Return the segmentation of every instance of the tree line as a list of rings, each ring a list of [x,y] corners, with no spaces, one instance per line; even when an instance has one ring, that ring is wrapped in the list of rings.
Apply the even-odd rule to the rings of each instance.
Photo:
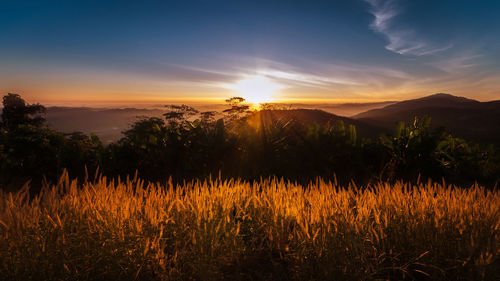
[[[430,117],[417,118],[411,123],[400,123],[391,135],[382,135],[377,138],[359,138],[355,126],[333,120],[325,124],[303,124],[293,120],[277,119],[257,125],[250,122],[253,113],[243,103],[245,99],[238,97],[227,99],[228,109],[220,114],[213,112],[200,112],[186,105],[170,105],[163,118],[145,117],[137,120],[128,130],[124,131],[122,139],[105,146],[95,134],[88,135],[78,132],[64,134],[48,127],[44,118],[45,108],[39,104],[27,104],[18,94],[9,94],[3,97],[3,108],[0,126],[0,183],[3,188],[18,188],[29,179],[35,191],[45,181],[55,181],[65,168],[71,176],[84,180],[93,177],[97,173],[113,178],[132,176],[137,173],[143,179],[154,182],[172,180],[176,182],[210,177],[239,178],[250,180],[273,176],[280,177],[295,181],[308,182],[319,177],[347,184],[352,181],[362,185],[382,181],[397,181],[440,180],[463,185],[477,182],[491,187],[500,181],[500,148],[493,146],[481,146],[453,136],[444,130],[430,130]],[[268,106],[265,110],[274,110]]]

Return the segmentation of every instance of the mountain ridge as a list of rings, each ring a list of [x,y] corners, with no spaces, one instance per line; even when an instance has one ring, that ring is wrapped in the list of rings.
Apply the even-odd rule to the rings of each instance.
[[[381,133],[389,131],[379,126],[350,118],[348,117],[336,115],[335,114],[318,109],[287,109],[285,110],[275,109],[269,110],[262,110],[250,114],[249,121],[254,123],[261,122],[265,125],[269,125],[272,121],[279,120],[285,122],[292,121],[292,120],[306,126],[312,124],[325,125],[333,122],[342,121],[346,126],[351,125],[355,126],[360,136],[369,137],[376,137]]]
[[[468,98],[455,96],[450,94],[439,93],[433,95],[427,96],[417,99],[408,100],[389,105],[383,108],[370,110],[354,116],[351,118],[371,124],[375,124],[385,128],[392,128],[398,121],[411,122],[416,117],[431,116],[431,128],[443,127],[451,133],[456,136],[484,143],[495,143],[500,142],[500,100],[482,102]]]

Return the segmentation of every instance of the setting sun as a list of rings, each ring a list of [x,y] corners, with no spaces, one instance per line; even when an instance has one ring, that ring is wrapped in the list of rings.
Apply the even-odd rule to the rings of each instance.
[[[231,89],[237,91],[237,94],[241,96],[251,103],[256,104],[271,102],[275,99],[275,92],[283,87],[268,78],[263,76],[253,76],[239,81],[235,84],[229,87]]]

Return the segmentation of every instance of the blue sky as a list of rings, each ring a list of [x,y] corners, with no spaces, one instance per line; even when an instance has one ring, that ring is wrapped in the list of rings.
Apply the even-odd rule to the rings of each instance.
[[[281,90],[275,94],[277,99],[312,101],[334,101],[397,100],[422,96],[437,92],[445,92],[483,100],[500,99],[500,1],[422,0],[240,1],[205,0],[199,1],[42,1],[2,0],[0,7],[0,92],[16,92],[34,101],[57,103],[61,101],[87,102],[93,100],[110,101],[220,99],[235,95],[230,86],[247,77],[262,76],[280,85]]]

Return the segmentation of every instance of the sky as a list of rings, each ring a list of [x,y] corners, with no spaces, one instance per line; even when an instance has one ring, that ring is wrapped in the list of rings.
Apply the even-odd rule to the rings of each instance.
[[[459,0],[360,0],[296,1],[182,0],[102,1],[86,0],[48,1],[0,0],[0,93],[16,92],[30,101],[52,104],[77,104],[125,102],[131,103],[175,101],[197,101],[216,102],[239,94],[234,87],[253,77],[264,78],[275,86],[272,97],[277,101],[326,102],[402,100],[442,92],[483,100],[500,100],[500,0],[467,1]]]

